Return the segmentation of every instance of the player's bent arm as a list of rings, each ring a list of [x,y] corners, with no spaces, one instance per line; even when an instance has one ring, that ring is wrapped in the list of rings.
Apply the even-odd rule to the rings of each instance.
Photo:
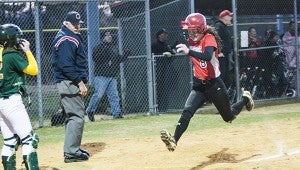
[[[214,49],[214,47],[212,46],[209,46],[205,47],[205,49],[203,53],[197,51],[191,50],[190,49],[188,55],[191,56],[195,57],[202,60],[209,61],[211,60],[213,55]]]
[[[31,51],[29,50],[24,53],[26,54],[28,61],[28,65],[24,70],[23,68],[23,72],[29,75],[30,75],[34,76],[38,74],[38,66],[36,61]]]

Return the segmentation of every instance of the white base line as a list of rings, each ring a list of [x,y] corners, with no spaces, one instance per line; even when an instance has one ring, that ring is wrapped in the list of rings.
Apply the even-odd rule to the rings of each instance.
[[[255,159],[244,161],[245,162],[258,162],[260,161],[273,159],[285,156],[293,155],[298,154],[300,154],[300,150],[294,150],[296,151],[284,152],[286,153],[281,153],[274,155],[266,157],[262,157],[262,158]]]

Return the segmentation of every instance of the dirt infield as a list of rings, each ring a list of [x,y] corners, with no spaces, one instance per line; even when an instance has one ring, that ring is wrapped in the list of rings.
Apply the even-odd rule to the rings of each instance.
[[[112,141],[105,141],[97,142],[93,141],[84,143],[83,148],[89,150],[92,156],[89,161],[65,164],[60,154],[62,143],[55,145],[51,144],[43,146],[39,149],[40,166],[42,170],[139,170],[143,169],[162,170],[187,170],[210,169],[253,169],[299,169],[300,165],[300,118],[295,119],[287,119],[275,121],[268,121],[247,125],[234,125],[234,123],[223,129],[216,129],[194,132],[187,131],[183,136],[179,142],[177,148],[174,152],[169,152],[160,139],[159,135],[145,138],[118,138]],[[273,106],[266,108],[258,108],[252,114],[267,114],[271,110],[276,110],[280,111],[280,107]],[[295,109],[300,104],[293,104],[288,107]]]

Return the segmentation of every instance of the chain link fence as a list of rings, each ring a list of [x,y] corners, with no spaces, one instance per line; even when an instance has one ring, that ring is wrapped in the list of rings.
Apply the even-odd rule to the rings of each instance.
[[[24,38],[28,39],[31,43],[31,48],[39,64],[40,70],[40,74],[36,77],[27,77],[27,83],[32,102],[28,110],[31,119],[35,127],[49,126],[52,115],[56,113],[61,107],[59,101],[59,96],[55,85],[53,82],[53,74],[51,69],[50,46],[56,34],[62,25],[67,12],[75,10],[80,13],[83,20],[81,34],[86,43],[89,61],[89,95],[84,99],[87,106],[93,92],[93,87],[92,83],[94,76],[94,69],[97,67],[92,60],[92,56],[93,49],[101,40],[101,34],[105,31],[110,31],[113,36],[114,48],[123,54],[124,49],[130,49],[131,53],[127,60],[121,64],[120,75],[117,76],[119,93],[121,100],[121,106],[124,114],[135,113],[156,113],[157,104],[155,102],[155,77],[154,72],[156,60],[151,54],[151,40],[154,36],[156,30],[162,27],[169,29],[177,40],[180,34],[179,21],[185,17],[190,11],[190,4],[185,1],[171,1],[151,2],[142,0],[114,1],[91,0],[87,1],[42,1],[1,1],[1,16],[0,20],[1,24],[8,23],[13,23],[19,25],[24,32]],[[105,95],[99,103],[96,114],[111,114],[109,103]],[[183,96],[177,96],[171,101],[177,101],[175,106],[183,106]],[[171,78],[176,79],[178,75],[171,73],[170,69]],[[180,70],[181,64],[177,63],[176,70]],[[181,93],[181,89],[177,89],[174,93]],[[168,107],[172,110],[172,105]]]
[[[52,115],[60,109],[59,97],[54,83],[51,69],[50,46],[57,32],[60,28],[67,12],[75,10],[80,13],[84,22],[81,33],[86,44],[89,61],[89,95],[84,99],[87,106],[93,91],[93,87],[91,83],[94,77],[94,70],[97,66],[92,62],[92,52],[94,47],[101,42],[100,35],[105,31],[110,31],[113,36],[116,50],[122,55],[125,49],[130,49],[131,53],[127,60],[121,64],[118,80],[118,87],[123,113],[128,114],[148,113],[152,114],[170,112],[181,110],[190,91],[192,73],[191,65],[188,57],[176,54],[169,58],[151,53],[151,42],[155,40],[155,34],[159,29],[164,28],[169,32],[169,43],[181,42],[186,43],[179,25],[181,20],[194,10],[194,1],[178,0],[163,0],[159,1],[141,0],[130,0],[118,1],[112,0],[104,1],[100,0],[74,1],[52,1],[36,0],[34,1],[0,1],[0,24],[13,23],[19,25],[24,32],[24,37],[31,42],[31,48],[39,64],[40,74],[36,77],[27,77],[28,90],[31,95],[32,104],[27,108],[34,127],[49,126]],[[237,71],[235,75],[237,87],[241,86],[254,93],[255,88],[262,87],[257,80],[264,79],[263,75],[256,72],[246,72],[245,59],[247,51],[267,49],[271,47],[260,46],[253,48],[242,44],[241,32],[248,31],[249,27],[254,27],[263,44],[266,30],[271,29],[275,31],[279,37],[287,30],[289,21],[293,20],[298,24],[297,13],[291,10],[296,4],[290,1],[280,4],[263,3],[259,0],[246,1],[233,1],[237,18],[233,22],[233,34],[236,40],[235,46],[236,50],[235,67]],[[105,95],[99,103],[96,114],[111,114],[109,103]],[[265,89],[258,89],[256,100],[262,100],[272,98],[277,100],[278,96],[267,96]],[[209,25],[214,22],[217,16],[206,13]],[[276,76],[263,87],[276,87]],[[279,11],[267,15],[263,12],[267,7]],[[253,65],[259,65],[261,61],[255,61]],[[248,80],[241,79],[245,73]],[[298,47],[297,43],[293,43],[292,47]],[[250,88],[245,86],[251,84]],[[283,98],[287,96],[279,96]]]
[[[297,23],[297,12],[295,10],[297,6],[296,1],[277,1],[273,3],[266,3],[263,1],[255,0],[253,1],[237,1],[236,6],[236,13],[237,17],[236,21],[237,29],[237,37],[239,37],[237,41],[240,74],[238,77],[240,81],[241,87],[251,91],[255,100],[273,99],[277,98],[296,97],[297,83],[294,77],[297,77],[296,64],[294,65],[294,69],[291,69],[291,64],[289,60],[289,53],[291,49],[293,50],[292,54],[295,62],[299,60],[299,41],[295,41],[297,36],[287,38],[285,34],[289,30],[288,25],[292,21]],[[296,36],[297,34],[297,24],[295,24],[293,29],[296,30]]]

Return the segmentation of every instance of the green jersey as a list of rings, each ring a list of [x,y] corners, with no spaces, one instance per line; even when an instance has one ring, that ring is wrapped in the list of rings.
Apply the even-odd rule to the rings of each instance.
[[[25,69],[28,65],[28,63],[23,56],[23,54],[19,51],[12,49],[3,50],[2,58],[2,62],[0,64],[0,97],[8,97],[11,95],[16,93],[20,93],[20,90],[25,92],[25,74],[23,73],[23,69]]]

